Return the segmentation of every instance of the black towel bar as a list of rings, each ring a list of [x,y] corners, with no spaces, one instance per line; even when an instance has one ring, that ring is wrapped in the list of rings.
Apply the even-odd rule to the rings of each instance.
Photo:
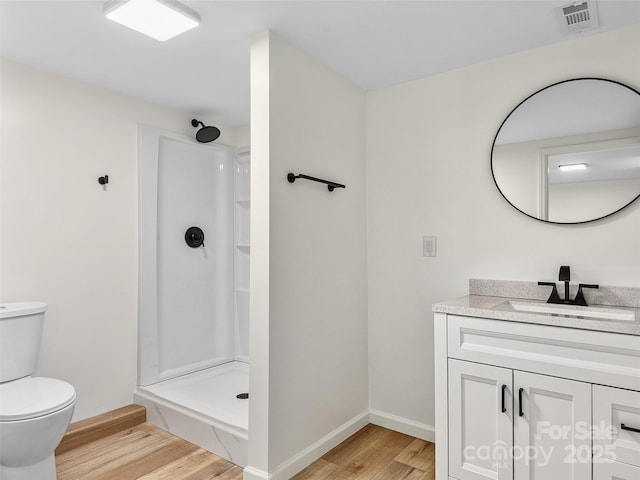
[[[346,186],[335,182],[322,179],[302,174],[295,175],[294,173],[288,173],[287,178],[290,183],[294,183],[297,178],[301,178],[321,183],[326,184],[328,189],[330,192],[337,188],[346,188]]]

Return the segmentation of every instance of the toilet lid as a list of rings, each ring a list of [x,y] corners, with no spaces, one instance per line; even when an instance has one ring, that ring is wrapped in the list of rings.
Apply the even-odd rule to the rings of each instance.
[[[41,377],[25,377],[25,378],[0,384],[0,421],[10,421],[23,420],[43,416],[61,409],[74,402],[76,395],[73,386],[61,380]]]

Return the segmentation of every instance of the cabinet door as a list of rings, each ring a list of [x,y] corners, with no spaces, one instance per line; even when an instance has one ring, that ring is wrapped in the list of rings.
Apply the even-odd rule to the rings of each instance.
[[[634,465],[640,468],[640,392],[633,391],[616,388],[593,385],[593,416],[594,434],[593,443],[594,455],[600,457]]]
[[[512,370],[503,368],[450,359],[449,368],[449,475],[460,480],[475,480],[484,479],[511,480],[513,475],[512,462],[510,455],[513,439],[512,429],[513,409],[512,382]]]
[[[592,478],[591,459],[591,441],[589,431],[591,420],[591,385],[587,383],[517,371],[514,371],[514,480],[588,480]]]

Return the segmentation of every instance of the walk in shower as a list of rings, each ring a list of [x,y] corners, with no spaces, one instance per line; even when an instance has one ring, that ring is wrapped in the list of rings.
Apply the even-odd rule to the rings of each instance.
[[[139,129],[139,310],[138,333],[138,384],[134,397],[135,402],[146,407],[149,422],[242,466],[247,462],[248,414],[249,238],[249,180],[250,160],[249,151],[219,144],[201,144],[189,137],[143,125]]]

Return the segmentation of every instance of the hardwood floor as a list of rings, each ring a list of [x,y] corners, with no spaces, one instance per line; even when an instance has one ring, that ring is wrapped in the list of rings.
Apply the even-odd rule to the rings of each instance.
[[[435,480],[435,444],[377,426],[369,424],[295,476],[294,480],[431,480]]]
[[[110,435],[146,422],[146,409],[139,405],[132,404],[80,421],[72,423],[67,430],[62,440],[54,452],[58,455],[72,449]]]
[[[215,478],[219,480],[242,480],[242,469],[227,461],[207,451],[149,424],[142,423],[56,455],[58,480],[131,480],[135,479],[156,480],[166,479],[177,480],[201,480]]]
[[[221,458],[149,424],[142,423],[57,454],[56,459],[59,480],[131,480],[135,479],[154,480],[242,480],[242,469]],[[295,476],[295,480],[429,480],[435,479],[434,466],[434,444],[373,425],[368,425]]]

